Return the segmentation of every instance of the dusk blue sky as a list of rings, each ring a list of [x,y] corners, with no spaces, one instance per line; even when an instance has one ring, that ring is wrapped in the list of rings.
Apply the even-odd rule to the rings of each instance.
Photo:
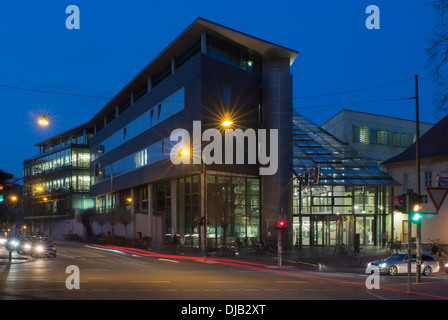
[[[320,126],[343,108],[414,120],[414,100],[357,105],[353,102],[413,97],[414,91],[413,74],[432,80],[427,66],[428,58],[425,52],[434,26],[435,13],[424,0],[323,0],[319,1],[299,0],[250,0],[126,1],[74,1],[3,1],[0,5],[0,85],[105,97],[113,97],[122,88],[197,18],[201,17],[259,38],[299,51],[299,55],[292,67],[294,86],[294,107],[302,114]],[[0,169],[13,173],[16,178],[23,177],[23,160],[37,155],[39,151],[35,144],[61,132],[88,121],[93,115],[53,115],[51,127],[42,130],[36,123],[36,116],[42,112],[65,113],[97,113],[109,100],[31,92],[0,87],[2,131]],[[436,112],[433,101],[437,84],[421,79],[420,84],[420,121],[434,123],[446,114]],[[80,8],[80,30],[68,30],[65,25],[66,7],[73,4]],[[374,4],[380,8],[380,30],[368,30],[365,25],[367,6]],[[347,94],[307,99],[303,97],[354,90],[404,80],[411,79],[394,85]],[[351,105],[332,107],[308,108],[316,106],[347,103]]]

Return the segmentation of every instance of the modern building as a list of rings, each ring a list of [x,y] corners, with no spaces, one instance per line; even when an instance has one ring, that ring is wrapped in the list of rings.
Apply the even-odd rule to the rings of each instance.
[[[237,239],[243,240],[258,239],[277,241],[279,219],[286,219],[288,227],[282,236],[283,245],[328,245],[358,243],[365,245],[379,244],[384,234],[389,232],[392,201],[391,188],[398,183],[382,171],[379,165],[293,111],[291,66],[297,57],[298,52],[203,19],[198,18],[168,46],[82,127],[90,155],[90,193],[99,218],[93,224],[94,233],[114,232],[135,239],[151,237],[154,249],[178,236],[185,245],[196,247],[217,247]],[[44,156],[62,151],[62,135],[41,143],[41,156],[26,161],[25,166],[31,176],[40,174]],[[306,171],[319,167],[321,180],[315,184],[298,183]],[[50,186],[67,187],[72,179],[65,176]],[[60,212],[60,217],[68,217],[56,202],[51,212]],[[36,199],[35,190],[28,186],[28,193]],[[36,211],[35,217],[44,216]]]
[[[259,39],[203,19],[199,18],[185,30],[107,104],[93,118],[94,133],[90,141],[92,168],[90,194],[94,197],[97,211],[106,213],[130,204],[131,218],[129,235],[134,238],[147,236],[151,237],[155,246],[177,234],[189,245],[199,246],[207,232],[208,246],[217,246],[238,238],[260,238],[274,228],[278,219],[276,209],[279,205],[291,208],[291,191],[279,202],[281,190],[293,188],[288,183],[292,174],[292,147],[290,143],[292,123],[292,77],[289,68],[298,55],[297,51]],[[258,163],[248,163],[251,153],[245,152],[245,165],[230,164],[215,154],[215,164],[205,164],[196,158],[198,150],[189,149],[192,164],[173,165],[169,155],[176,142],[170,141],[172,130],[183,128],[191,135],[191,146],[202,147],[208,129],[224,129],[222,124],[226,119],[232,122],[232,129],[253,129],[257,134],[259,129],[278,129],[279,152],[275,160],[279,169],[272,175],[260,176]],[[207,219],[206,228],[196,222],[201,217]],[[196,129],[194,121],[200,121],[201,127]]]
[[[419,148],[420,160],[420,194],[429,196],[428,204],[423,204],[422,211],[428,214],[423,214],[422,223],[422,242],[426,243],[439,240],[442,243],[448,243],[448,205],[445,199],[448,192],[448,146],[446,142],[448,141],[448,116],[446,116],[437,123],[420,138]],[[383,164],[394,178],[402,184],[394,189],[394,195],[400,195],[411,189],[416,193],[418,189],[417,182],[416,149],[416,145],[414,144],[403,152],[390,159],[386,160]],[[393,231],[394,237],[400,241],[407,242],[408,227],[408,216],[397,211],[393,216]],[[415,225],[413,225],[412,232],[412,236],[415,237],[416,233]]]
[[[39,155],[24,161],[24,188],[23,195],[24,217],[32,227],[32,232],[38,232],[56,238],[61,238],[64,234],[73,233],[79,229],[76,225],[75,213],[79,213],[79,211],[94,207],[94,200],[89,196],[90,182],[90,157],[89,140],[92,136],[92,131],[87,124],[75,128],[36,144],[39,149]]]
[[[343,110],[324,123],[321,127],[342,142],[348,144],[356,149],[367,157],[380,163],[402,152],[415,142],[415,121],[380,115],[349,110]],[[432,127],[432,124],[424,123],[420,123],[420,136]]]

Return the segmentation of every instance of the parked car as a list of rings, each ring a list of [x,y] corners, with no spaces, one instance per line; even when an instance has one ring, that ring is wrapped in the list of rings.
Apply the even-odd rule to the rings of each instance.
[[[392,255],[386,259],[377,261],[370,262],[367,266],[377,266],[381,273],[385,273],[394,276],[400,274],[407,274],[408,270],[408,256],[407,252],[402,254],[396,254]],[[426,254],[422,254],[421,261],[422,259],[421,270],[422,274],[428,276],[435,272],[439,272],[439,262],[432,255]],[[416,258],[416,254],[414,252],[411,259],[411,272],[414,273],[416,272],[416,266],[417,262]]]

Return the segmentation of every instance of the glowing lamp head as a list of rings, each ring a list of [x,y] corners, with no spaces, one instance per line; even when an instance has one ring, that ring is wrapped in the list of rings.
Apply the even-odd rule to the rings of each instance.
[[[38,119],[38,123],[42,126],[46,126],[50,123],[49,122],[48,118],[44,115],[42,116]]]
[[[233,122],[229,120],[226,120],[222,122],[222,126],[226,127],[230,127],[233,123]]]
[[[179,155],[180,157],[189,155],[189,151],[185,149],[182,149],[179,151]]]

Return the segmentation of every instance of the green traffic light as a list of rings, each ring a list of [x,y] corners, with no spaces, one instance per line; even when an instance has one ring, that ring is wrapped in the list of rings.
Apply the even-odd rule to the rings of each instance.
[[[412,220],[413,222],[417,222],[421,220],[422,216],[422,214],[418,213],[414,213],[412,216]]]
[[[4,199],[3,195],[0,195],[0,203],[4,201]]]

